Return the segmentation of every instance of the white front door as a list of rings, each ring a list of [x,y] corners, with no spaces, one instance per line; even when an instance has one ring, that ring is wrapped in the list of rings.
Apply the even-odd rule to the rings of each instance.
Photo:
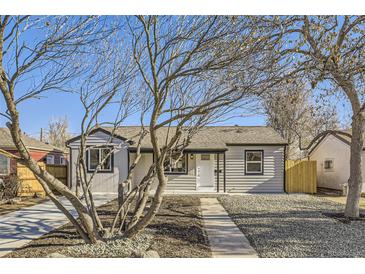
[[[197,186],[200,187],[214,187],[214,155],[212,154],[200,154],[202,155],[197,154],[196,161],[197,159],[197,171],[196,169],[197,175]]]

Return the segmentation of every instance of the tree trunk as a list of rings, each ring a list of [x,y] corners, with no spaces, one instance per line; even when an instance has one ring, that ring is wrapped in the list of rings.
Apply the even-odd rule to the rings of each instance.
[[[165,190],[167,182],[167,180],[164,174],[163,161],[162,159],[161,161],[156,164],[156,173],[158,180],[158,186],[154,195],[153,198],[151,205],[148,211],[145,216],[144,216],[133,226],[132,226],[126,231],[125,236],[128,237],[133,237],[150,224],[150,223],[157,213],[162,203],[164,190]]]
[[[44,181],[48,186],[53,188],[67,198],[74,207],[78,214],[82,225],[85,231],[89,238],[91,243],[96,243],[102,241],[102,239],[99,234],[86,207],[82,203],[78,197],[66,186],[56,178],[45,170],[43,170],[38,166],[37,162],[32,159],[21,138],[21,132],[19,124],[19,115],[12,97],[13,92],[6,91],[2,90],[7,106],[7,108],[11,117],[12,123],[8,124],[9,129],[14,143],[20,155],[22,164],[26,165],[33,173],[37,177]]]
[[[362,187],[362,163],[361,159],[363,146],[363,125],[364,119],[360,113],[353,117],[352,124],[351,152],[350,161],[350,176],[348,184],[348,193],[345,211],[345,216],[355,218],[359,218],[359,204],[361,195]]]

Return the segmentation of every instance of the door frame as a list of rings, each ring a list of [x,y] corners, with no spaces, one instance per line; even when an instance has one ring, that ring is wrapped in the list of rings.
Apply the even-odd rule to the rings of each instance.
[[[209,153],[204,153],[196,154],[196,189],[198,189],[202,187],[213,188],[215,187],[215,179],[214,168],[214,164],[215,158],[214,160],[214,155],[215,154],[207,152]],[[201,171],[201,167],[200,162],[203,161],[209,161],[210,163],[212,175],[212,181],[211,185],[203,186],[201,184],[201,176],[200,178]],[[201,160],[201,156],[204,155],[210,155],[210,160]]]

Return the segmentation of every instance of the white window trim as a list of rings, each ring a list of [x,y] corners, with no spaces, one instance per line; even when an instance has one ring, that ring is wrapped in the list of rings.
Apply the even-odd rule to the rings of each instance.
[[[0,175],[4,175],[2,176],[6,175],[9,175],[10,173],[10,158],[7,157],[3,155],[3,156],[7,158],[7,173],[1,173],[0,171]]]
[[[99,157],[98,161],[99,165],[101,161],[101,150],[106,149],[112,149],[110,148],[91,148],[87,151],[88,155],[88,165],[87,167],[88,171],[94,172],[95,170],[95,169],[90,167],[90,159],[91,159],[90,155],[90,151],[93,150],[99,150]],[[110,168],[108,169],[103,169],[99,168],[98,171],[103,172],[111,172],[113,170],[112,163],[113,165],[112,156],[113,152],[109,155],[110,159]]]
[[[248,150],[246,151],[245,152],[245,174],[262,175],[263,175],[263,151],[261,150]],[[257,152],[261,154],[261,161],[247,161],[247,153],[251,153],[253,152]],[[260,163],[260,171],[248,171],[247,168],[247,163]]]

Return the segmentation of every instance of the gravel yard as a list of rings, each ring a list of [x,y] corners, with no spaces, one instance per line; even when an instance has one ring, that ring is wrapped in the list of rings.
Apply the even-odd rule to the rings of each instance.
[[[162,207],[150,226],[142,233],[133,239],[115,239],[99,245],[85,245],[77,234],[74,228],[69,224],[51,232],[8,254],[6,257],[45,257],[51,253],[57,253],[70,257],[137,257],[145,251],[150,249],[158,252],[160,257],[210,257],[211,255],[209,246],[203,228],[202,219],[200,215],[200,201],[199,197],[189,196],[166,196],[163,201]],[[117,208],[117,202],[113,201],[97,209],[99,210],[102,221],[106,227],[110,226],[113,217]]]
[[[258,195],[236,196],[222,196],[218,198],[236,224],[246,236],[258,253],[260,257],[365,257],[365,221],[352,221],[348,223],[341,222],[333,218],[327,217],[327,214],[340,213],[344,210],[344,205],[327,200],[321,197],[317,197],[308,195],[283,194],[281,195]]]

